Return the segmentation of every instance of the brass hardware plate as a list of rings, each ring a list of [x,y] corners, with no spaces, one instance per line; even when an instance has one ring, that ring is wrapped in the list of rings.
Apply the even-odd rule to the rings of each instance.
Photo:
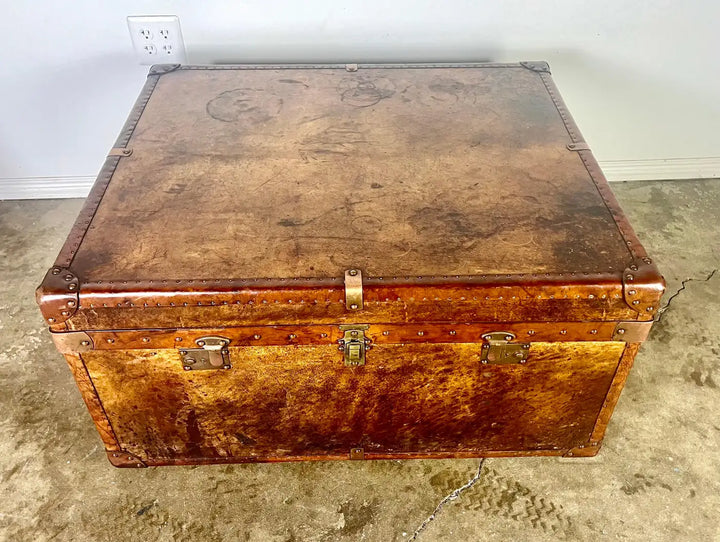
[[[481,363],[486,364],[525,364],[528,358],[530,347],[530,343],[510,343],[509,341],[515,339],[515,335],[508,332],[493,332],[482,335],[482,339],[486,342],[482,345],[481,352]]]
[[[217,336],[208,336],[199,338],[195,341],[199,348],[182,348],[179,350],[184,370],[188,371],[195,370],[226,369],[231,368],[228,346],[230,342],[228,338]]]
[[[51,332],[51,337],[59,352],[64,354],[79,353],[90,351],[94,349],[93,339],[87,333],[80,331],[74,332]]]
[[[612,340],[617,341],[622,341],[628,343],[642,343],[647,337],[654,321],[650,321],[630,321],[618,322],[615,328],[613,335]]]
[[[371,340],[365,336],[365,332],[369,327],[369,325],[339,325],[340,329],[343,333],[343,338],[338,341],[340,351],[343,351],[345,364],[347,366],[360,366],[365,365],[366,353],[371,347]]]
[[[113,148],[109,151],[108,156],[117,156],[124,157],[129,156],[132,154],[133,150],[130,148]]]
[[[352,448],[351,447],[349,456],[351,460],[362,460],[365,458],[364,455],[364,450],[361,446],[356,448]]]
[[[345,271],[345,288],[346,308],[349,310],[358,310],[363,308],[363,296],[362,273],[360,269],[351,269]]]

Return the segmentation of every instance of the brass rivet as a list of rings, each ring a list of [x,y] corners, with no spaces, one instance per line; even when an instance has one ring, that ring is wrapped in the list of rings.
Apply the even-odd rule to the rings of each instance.
[[[520,359],[519,362],[520,364],[524,364],[528,361],[525,359]]]
[[[418,336],[422,336],[424,335],[424,331],[418,331],[417,334]]]
[[[628,293],[630,295],[634,295],[636,294],[636,290],[629,290]]]
[[[191,367],[186,365],[182,367],[184,368],[183,369],[186,371],[192,370],[191,369]]]
[[[325,338],[329,335],[326,333],[321,333],[320,336],[321,338]]]
[[[598,333],[597,329],[593,329],[589,332],[592,334],[596,334]]]
[[[528,335],[534,335],[536,332],[533,330],[529,330],[528,333]]]
[[[633,305],[637,305],[641,302],[639,300],[635,300],[633,301],[632,302]]]
[[[71,300],[67,302],[67,306],[72,308],[76,306],[76,302],[72,300]]]
[[[111,338],[107,338],[109,339],[106,339],[107,343],[111,343],[111,344],[115,342],[115,339]]]
[[[70,312],[66,310],[62,310],[64,311],[61,311],[61,315],[64,316],[69,316]]]
[[[630,269],[634,271],[637,271],[638,270],[638,266],[634,264],[630,266]]]
[[[567,330],[564,330],[564,329],[560,331],[561,336],[562,335],[566,335],[567,334]]]
[[[74,277],[70,274],[66,274],[64,277],[64,280],[70,282],[68,281],[72,281]]]
[[[513,336],[511,335],[506,335],[505,338],[505,340],[509,341],[513,339]]]
[[[629,273],[626,277],[627,280],[630,281],[634,280],[634,275],[630,274]]]
[[[75,290],[77,287],[78,286],[74,283],[72,283],[68,285],[68,289],[71,290]]]
[[[358,271],[354,269],[350,270],[349,271],[349,275],[354,276],[356,276],[358,273]]]
[[[120,455],[117,453],[113,453],[112,455],[113,457],[117,457]]]
[[[47,321],[50,323],[54,323],[55,321],[55,319],[51,317],[52,318],[48,318]]]
[[[146,337],[143,337],[142,340],[142,342],[147,343],[150,341],[150,338]]]
[[[646,310],[648,312],[650,312],[655,308],[651,306],[647,307]]]
[[[202,347],[203,346],[205,345],[205,341],[199,340],[198,342],[197,340],[197,345]]]
[[[54,268],[52,269],[52,273],[53,275],[57,275],[62,271],[58,268]]]
[[[294,334],[290,334],[288,337],[288,339],[293,340],[297,338],[298,337]]]
[[[390,332],[386,330],[387,331],[383,331],[382,333],[384,336],[388,336],[390,333]]]
[[[356,304],[351,304],[350,307],[350,309],[354,310],[358,309],[358,305]]]
[[[589,299],[593,299],[596,297],[592,294],[591,294],[589,295],[588,296]]]
[[[625,333],[626,331],[626,330],[622,328],[618,328],[620,329],[617,329],[616,333],[621,335]]]
[[[187,351],[185,350],[180,350],[180,354],[182,355],[186,355],[187,353]]]
[[[193,358],[187,358],[184,360],[186,365],[192,365],[196,363],[196,360]]]
[[[254,334],[253,337],[254,340],[258,340],[261,339],[261,335],[257,334]]]
[[[454,330],[452,330],[448,333],[451,335],[456,335],[456,331]]]
[[[231,365],[230,364],[226,364],[222,367],[226,370],[230,369],[231,367]]]
[[[482,364],[486,364],[489,362],[485,359],[482,359],[481,362]]]
[[[82,340],[80,344],[83,346],[89,346],[90,344],[90,342],[86,340]]]
[[[177,337],[174,339],[177,343],[178,342],[182,341],[182,338],[181,337]]]

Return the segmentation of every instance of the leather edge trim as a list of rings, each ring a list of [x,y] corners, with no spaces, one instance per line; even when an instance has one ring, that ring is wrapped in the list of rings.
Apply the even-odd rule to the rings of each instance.
[[[576,123],[567,109],[551,76],[545,73],[540,73],[540,77],[558,112],[561,117],[571,139],[568,148],[577,152],[600,196],[611,215],[630,255],[631,259],[623,274],[623,286],[627,281],[627,275],[632,274],[633,266],[643,270],[641,274],[643,281],[636,281],[636,285],[645,292],[640,303],[632,304],[638,298],[628,301],[630,307],[638,312],[640,318],[646,313],[652,316],[657,309],[658,302],[664,290],[664,280],[648,255],[623,211],[592,152],[587,146]]]
[[[589,443],[601,443],[604,437],[607,426],[613,413],[626,382],[627,377],[634,363],[635,358],[640,348],[640,343],[628,343],[625,348],[621,356],[616,370],[607,392],[601,408],[599,412],[589,439]]]
[[[75,380],[78,389],[99,435],[107,450],[118,451],[120,448],[117,438],[84,362],[79,354],[74,353],[63,355]]]
[[[108,156],[105,161],[87,198],[55,262],[55,266],[64,267],[70,267],[73,260],[103,198],[107,188],[121,159],[121,156]],[[149,76],[128,117],[115,143],[113,148],[126,148],[138,122],[156,86],[160,76]]]
[[[653,321],[600,321],[596,322],[534,322],[518,323],[508,322],[480,323],[468,322],[430,323],[365,323],[365,335],[376,345],[441,344],[481,344],[483,335],[501,330],[516,336],[515,343],[597,342],[643,342],[652,325]],[[191,345],[206,336],[222,336],[228,339],[231,348],[249,347],[334,345],[343,338],[343,324],[292,325],[288,324],[222,327],[107,330],[88,330],[84,332],[68,332],[54,333],[52,337],[59,349],[64,348],[66,352],[98,350],[143,350],[182,349]]]

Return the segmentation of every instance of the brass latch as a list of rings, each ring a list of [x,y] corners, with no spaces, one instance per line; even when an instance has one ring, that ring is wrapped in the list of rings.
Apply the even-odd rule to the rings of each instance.
[[[340,325],[340,330],[344,332],[343,338],[338,340],[339,350],[344,352],[344,361],[346,366],[361,366],[365,364],[366,353],[371,347],[371,339],[366,337],[364,332],[370,327],[367,325]]]
[[[228,338],[217,336],[207,336],[199,338],[195,341],[199,348],[180,348],[180,353],[183,365],[183,369],[187,371],[194,370],[225,369],[231,369],[228,346],[230,342]]]
[[[482,339],[486,341],[482,346],[481,359],[481,363],[486,364],[525,364],[529,355],[530,343],[508,343],[515,338],[515,335],[508,332],[493,332],[482,335]]]

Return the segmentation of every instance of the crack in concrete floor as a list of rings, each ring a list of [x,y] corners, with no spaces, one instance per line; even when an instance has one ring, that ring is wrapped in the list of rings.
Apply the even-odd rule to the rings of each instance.
[[[689,278],[682,281],[681,286],[675,293],[668,298],[666,303],[659,309],[655,321],[660,322],[664,314],[670,307],[671,302],[682,292],[686,289],[686,285],[691,282],[707,282],[712,279],[718,270],[717,268],[713,269],[707,277],[703,279],[693,278]]]
[[[445,505],[450,502],[460,497],[463,492],[469,489],[481,479],[483,467],[487,458],[482,458],[479,463],[478,469],[474,476],[470,480],[460,487],[454,490],[440,501],[428,518],[425,519],[414,532],[412,536],[409,540],[411,542],[415,541],[418,537],[426,528],[430,522],[434,521]]]

